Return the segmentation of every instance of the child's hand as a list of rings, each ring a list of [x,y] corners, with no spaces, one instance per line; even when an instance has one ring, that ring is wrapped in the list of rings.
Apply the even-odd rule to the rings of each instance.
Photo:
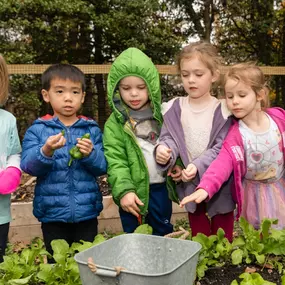
[[[200,203],[205,200],[208,196],[208,192],[201,188],[200,188],[192,194],[188,196],[187,196],[181,201],[179,206],[182,208],[184,205],[190,202]]]
[[[187,182],[191,180],[196,176],[197,172],[197,168],[194,164],[190,163],[187,167],[187,168],[182,170],[182,180],[183,182]]]
[[[157,163],[164,165],[168,162],[171,156],[171,152],[173,152],[169,148],[163,145],[159,145],[156,149],[156,159]]]
[[[182,167],[181,167],[178,165],[174,165],[173,167],[168,170],[167,175],[172,177],[173,181],[178,182],[180,182],[182,178]]]
[[[82,138],[77,138],[77,142],[78,141],[76,145],[80,151],[83,155],[84,156],[89,156],[93,149],[93,144],[91,140],[86,138],[80,139]]]
[[[131,192],[129,192],[120,200],[120,204],[123,210],[132,214],[137,217],[139,217],[140,211],[138,205],[142,206],[144,205],[140,199],[139,199],[135,193]]]
[[[54,150],[62,148],[66,143],[66,140],[61,131],[59,134],[55,135],[49,137],[46,142],[42,148],[43,153],[47,156],[52,156],[54,152]]]

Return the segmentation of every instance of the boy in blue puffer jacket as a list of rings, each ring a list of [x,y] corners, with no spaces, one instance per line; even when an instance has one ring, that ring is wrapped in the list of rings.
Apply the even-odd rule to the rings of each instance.
[[[56,64],[49,67],[42,75],[42,94],[44,101],[51,104],[54,114],[37,119],[27,131],[24,138],[21,164],[21,168],[30,175],[38,177],[35,189],[34,207],[33,212],[41,223],[44,241],[48,251],[52,254],[51,241],[55,239],[64,239],[70,244],[81,240],[93,241],[97,233],[98,222],[97,217],[103,209],[102,198],[96,178],[106,173],[107,164],[104,157],[101,131],[94,120],[77,115],[78,110],[80,109],[85,97],[85,80],[83,72],[73,65],[65,64]],[[71,156],[69,150],[76,145],[80,151],[82,158],[73,160],[69,165]],[[82,138],[86,133],[90,134],[90,139]]]

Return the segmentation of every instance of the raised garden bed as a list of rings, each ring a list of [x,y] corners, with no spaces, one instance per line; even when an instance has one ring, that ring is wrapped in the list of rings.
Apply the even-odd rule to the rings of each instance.
[[[258,238],[259,244],[263,244],[264,248],[259,247],[260,251],[250,250],[253,240],[244,233],[240,238],[247,242],[243,244],[239,241],[235,240],[233,245],[228,246],[227,240],[223,239],[223,233],[218,232],[218,235],[208,238],[204,236],[202,240],[203,247],[200,253],[197,269],[197,276],[204,271],[205,275],[199,280],[198,279],[192,284],[199,285],[272,285],[285,285],[284,259],[284,255],[267,254],[263,264],[259,266],[256,257],[260,258],[264,255],[263,250],[273,245],[271,237],[266,237],[265,240]],[[42,257],[43,244],[42,240],[38,239],[33,241],[32,245],[27,248],[21,248],[15,251],[10,248],[9,258],[5,264],[0,264],[0,277],[13,283],[0,283],[1,284],[18,284],[49,285],[57,283],[61,285],[66,284],[81,285],[78,269],[73,258],[74,253],[89,248],[92,244],[83,242],[74,244],[70,249],[65,241],[61,240],[53,241],[52,245],[55,252],[54,258],[57,263],[53,266],[46,264],[42,266],[46,262]],[[99,244],[112,236],[99,234],[96,238],[93,244]],[[237,262],[237,256],[233,257],[235,250],[239,250],[244,252],[238,264],[233,266],[233,262]],[[283,240],[276,240],[275,247],[281,246],[280,250],[282,251]],[[140,233],[150,233],[146,224],[143,231],[139,230]],[[252,260],[252,265],[245,265],[247,261]],[[243,274],[243,279],[238,277]],[[219,264],[224,264],[219,268]],[[208,267],[203,269],[205,265]]]
[[[32,211],[33,209],[32,202],[13,202],[11,207],[12,215],[12,221],[10,225],[9,240],[12,242],[18,242],[20,241],[26,243],[30,242],[33,238],[42,236],[40,224],[37,219],[33,216]],[[103,202],[104,208],[99,217],[98,218],[98,228],[99,232],[104,232],[115,233],[122,232],[122,228],[117,205],[115,205],[111,196],[103,196]],[[176,204],[173,204],[173,209],[172,222],[175,223],[176,221],[187,217],[187,213]]]
[[[20,241],[25,243],[30,242],[33,238],[42,236],[40,225],[38,221],[33,215],[32,211],[33,209],[32,202],[34,194],[35,178],[23,173],[21,184],[18,189],[12,196],[12,205],[11,209],[12,213],[12,221],[10,225],[9,240],[12,242],[18,242]],[[105,176],[99,178],[100,189],[103,195],[103,210],[98,218],[99,222],[98,227],[99,232],[104,232],[115,233],[122,232],[122,228],[117,205],[113,202]],[[173,203],[173,209],[172,222],[175,223],[179,219],[186,218],[187,216],[185,210],[180,208],[178,205]]]
[[[216,241],[212,242],[207,238],[200,240],[200,243],[206,245],[206,250],[201,252],[197,273],[203,276],[200,280],[195,281],[195,285],[235,285],[239,284],[254,285],[261,285],[270,284],[285,285],[285,233],[279,234],[273,231],[266,234],[266,224],[264,227],[265,231],[265,235],[251,229],[243,222],[236,227],[236,239],[235,244],[229,247],[222,237],[218,235]],[[15,244],[20,243],[28,243],[36,237],[41,237],[40,223],[34,217],[32,213],[32,208],[33,190],[34,182],[28,178],[22,184],[13,196],[12,211],[13,220],[10,229],[10,242]],[[106,182],[103,176],[100,181],[104,194],[103,200],[104,208],[99,218],[99,231],[103,233],[106,237],[112,233],[117,233],[122,231],[122,229],[117,207],[110,196]],[[187,223],[187,215],[184,209],[179,208],[177,204],[173,204],[173,212],[172,221],[176,226],[180,223]],[[238,278],[243,272],[258,273],[261,281],[251,279],[247,281]],[[265,259],[259,266],[256,259],[261,260],[263,255]],[[233,251],[236,256],[234,257],[236,264],[234,265],[232,259]],[[264,241],[259,238],[262,236],[266,237]],[[236,283],[231,284],[233,280],[237,280]],[[268,253],[263,252],[264,247]],[[270,281],[274,283],[265,283]],[[240,258],[239,262],[236,261]],[[237,248],[239,252],[236,252]]]

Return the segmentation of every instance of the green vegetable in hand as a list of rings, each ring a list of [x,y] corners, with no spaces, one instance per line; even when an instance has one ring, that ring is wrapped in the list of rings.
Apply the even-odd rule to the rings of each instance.
[[[71,155],[69,162],[68,161],[68,166],[71,166],[73,160],[76,159],[81,159],[83,158],[83,154],[82,154],[77,146],[72,147],[69,151],[70,157]],[[85,134],[80,138],[83,139],[85,138],[90,139],[90,135],[91,134],[87,133]]]

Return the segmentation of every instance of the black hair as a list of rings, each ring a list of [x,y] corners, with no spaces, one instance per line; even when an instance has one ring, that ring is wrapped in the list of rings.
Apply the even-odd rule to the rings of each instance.
[[[50,85],[52,80],[56,78],[66,80],[68,79],[74,82],[80,82],[82,86],[82,92],[85,92],[86,86],[84,73],[78,68],[76,66],[69,64],[54,64],[47,68],[43,73],[41,78],[42,86],[43,89],[48,90],[50,89]]]

